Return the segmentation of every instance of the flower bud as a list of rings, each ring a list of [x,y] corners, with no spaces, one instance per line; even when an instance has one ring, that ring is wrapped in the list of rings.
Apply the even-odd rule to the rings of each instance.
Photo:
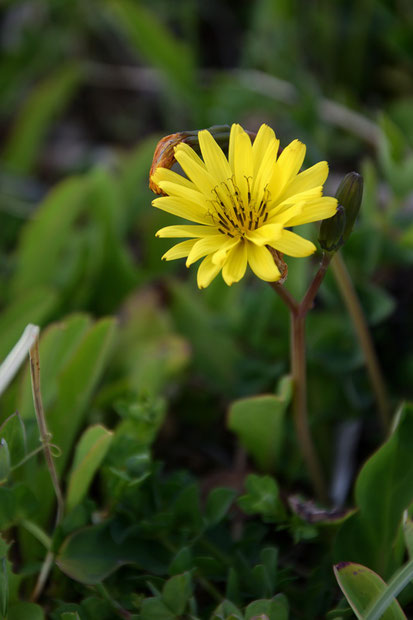
[[[346,217],[345,226],[343,234],[343,243],[346,242],[351,233],[361,206],[363,191],[363,180],[362,176],[355,172],[351,172],[346,175],[342,181],[336,193],[337,202],[344,207]]]
[[[185,131],[176,133],[166,136],[159,141],[156,147],[149,175],[149,186],[152,191],[157,194],[164,194],[153,178],[156,169],[160,167],[170,169],[176,161],[174,153],[177,145],[182,142],[186,143],[199,153],[198,129],[193,131]],[[217,125],[208,129],[218,144],[223,148],[227,147],[229,142],[230,129],[230,125]]]
[[[343,244],[343,236],[345,228],[346,218],[344,207],[338,203],[336,214],[333,217],[323,220],[320,227],[318,240],[321,248],[326,252],[333,253],[337,251]]]
[[[360,208],[363,190],[363,181],[362,176],[355,172],[351,172],[344,177],[337,190],[336,195],[338,206],[336,214],[331,218],[324,220],[320,226],[319,237],[319,243],[321,247],[325,252],[332,253],[336,252],[347,240],[351,233]]]

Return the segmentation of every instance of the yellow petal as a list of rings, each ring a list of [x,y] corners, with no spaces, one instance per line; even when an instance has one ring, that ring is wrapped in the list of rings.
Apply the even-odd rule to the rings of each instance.
[[[283,230],[279,239],[269,245],[279,251],[293,257],[305,257],[313,254],[317,247],[311,242],[288,230]]]
[[[197,276],[197,284],[200,289],[206,288],[216,276],[221,269],[221,265],[217,265],[212,262],[212,257],[209,255],[202,261],[198,269]]]
[[[323,197],[321,198],[306,202],[303,207],[300,213],[285,221],[288,226],[294,226],[329,218],[335,215],[337,208],[337,200],[332,197]]]
[[[178,149],[177,147],[175,154],[176,159],[184,171],[200,191],[204,194],[206,198],[212,198],[212,191],[219,181],[212,176],[207,170],[202,161],[202,166],[195,160],[192,154],[186,149]]]
[[[165,168],[158,167],[155,172],[152,176],[152,179],[158,186],[161,182],[166,181],[175,184],[179,186],[183,186],[194,190],[196,189],[194,185],[190,180],[178,173],[169,169]]]
[[[178,161],[177,155],[184,153],[195,163],[202,168],[206,169],[205,163],[202,160],[192,147],[185,143],[181,142],[176,146],[174,150],[175,158]]]
[[[163,238],[195,237],[199,238],[204,236],[217,235],[219,230],[215,227],[211,226],[183,225],[179,225],[177,226],[168,226],[161,229],[156,233],[156,237]]]
[[[238,282],[245,274],[247,263],[247,244],[243,241],[236,245],[229,253],[226,261],[223,267],[222,275],[224,280],[229,287],[235,282]]]
[[[235,171],[234,166],[237,137],[239,134],[244,132],[243,128],[238,124],[234,123],[231,127],[229,142],[228,157],[229,164],[233,175]]]
[[[205,210],[197,206],[184,203],[180,198],[167,196],[155,199],[152,203],[153,206],[162,210],[173,214],[188,220],[203,224],[212,224],[212,218]]]
[[[252,243],[248,243],[248,262],[253,272],[261,279],[265,281],[276,281],[280,279],[280,273],[269,250],[265,247],[260,247]]]
[[[244,205],[247,205],[249,201],[249,195],[252,189],[252,185],[254,168],[251,139],[244,130],[235,134],[235,148],[233,156],[234,160],[233,164],[234,168],[235,182],[240,192],[240,195]]]
[[[253,231],[248,231],[246,234],[246,238],[250,241],[254,243],[259,246],[267,245],[279,238],[283,228],[282,224],[278,223],[273,224],[265,225]]]
[[[329,169],[327,161],[323,161],[317,163],[290,180],[280,197],[281,200],[302,192],[306,191],[315,187],[322,186],[325,182],[328,176]]]
[[[188,267],[200,258],[209,254],[212,254],[219,250],[225,241],[226,237],[221,234],[219,234],[197,240],[192,249],[190,253],[186,262],[186,266]]]
[[[273,202],[279,198],[287,184],[299,171],[303,163],[306,151],[306,146],[298,140],[294,140],[282,151],[274,167],[274,172],[268,186],[271,196],[271,202]]]
[[[174,182],[164,180],[159,182],[159,187],[167,194],[171,196],[180,198],[183,202],[202,207],[205,211],[210,207],[204,195],[195,188],[194,184],[191,183],[192,187],[188,187],[183,185],[180,185]]]
[[[198,131],[198,137],[202,155],[204,162],[209,173],[219,182],[225,181],[233,176],[229,163],[222,150],[208,130]]]
[[[268,148],[270,146],[275,145],[273,144],[279,145],[279,142],[276,138],[274,131],[267,124],[262,124],[256,136],[252,146],[253,155],[254,163],[254,175],[257,174]]]
[[[271,223],[279,221],[285,221],[279,217],[282,213],[284,219],[286,212],[297,205],[304,205],[308,201],[315,199],[320,199],[322,196],[322,187],[320,186],[290,197],[269,208],[269,216],[266,222]]]
[[[190,239],[177,244],[170,249],[162,256],[162,260],[168,260],[166,261],[187,257],[193,246],[196,242],[196,239]]]
[[[240,243],[240,237],[236,238],[227,238],[220,248],[213,254],[212,259],[213,263],[218,265],[218,264],[222,266],[225,262],[227,258],[228,253],[232,248]]]

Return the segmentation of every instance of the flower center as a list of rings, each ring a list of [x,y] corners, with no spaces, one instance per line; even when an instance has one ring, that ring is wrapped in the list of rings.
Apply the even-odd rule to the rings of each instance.
[[[251,179],[246,177],[246,186],[243,193],[233,178],[221,183],[211,190],[214,197],[210,202],[212,206],[209,214],[221,233],[231,237],[238,236],[244,236],[249,231],[255,230],[264,224],[268,217],[267,205],[270,199],[270,193],[267,187],[264,188],[261,197],[258,197],[251,192]]]

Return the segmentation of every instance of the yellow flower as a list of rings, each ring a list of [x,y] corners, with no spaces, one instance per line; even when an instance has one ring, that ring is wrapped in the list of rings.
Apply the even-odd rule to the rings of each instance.
[[[153,200],[153,206],[195,223],[164,227],[156,233],[157,237],[190,238],[170,248],[162,258],[168,260],[187,257],[186,263],[188,267],[196,261],[203,258],[198,270],[197,278],[199,289],[208,286],[221,270],[224,281],[230,286],[244,276],[248,264],[254,273],[263,280],[272,282],[280,279],[280,273],[270,249],[296,257],[308,256],[316,250],[315,244],[290,231],[291,227],[331,217],[336,213],[337,203],[335,198],[322,196],[322,187],[328,175],[328,162],[320,162],[299,174],[307,147],[295,139],[278,156],[279,142],[270,126],[262,125],[253,143],[241,126],[234,123],[230,134],[228,160],[208,130],[199,131],[198,138],[203,160],[184,142],[175,147],[175,157],[188,179],[166,168],[157,168],[151,180],[167,195]]]

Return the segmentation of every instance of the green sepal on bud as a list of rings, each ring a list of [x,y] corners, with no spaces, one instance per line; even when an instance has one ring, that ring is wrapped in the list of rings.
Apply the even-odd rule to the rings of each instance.
[[[343,244],[343,238],[346,222],[346,216],[344,207],[340,204],[338,204],[336,213],[333,217],[323,220],[320,227],[318,240],[321,248],[328,253],[335,253]]]
[[[346,175],[341,182],[337,190],[336,195],[338,203],[338,208],[336,214],[331,218],[325,220],[321,223],[319,235],[319,243],[321,247],[325,252],[332,253],[336,252],[348,239],[353,229],[361,205],[363,190],[363,177],[354,171]]]

